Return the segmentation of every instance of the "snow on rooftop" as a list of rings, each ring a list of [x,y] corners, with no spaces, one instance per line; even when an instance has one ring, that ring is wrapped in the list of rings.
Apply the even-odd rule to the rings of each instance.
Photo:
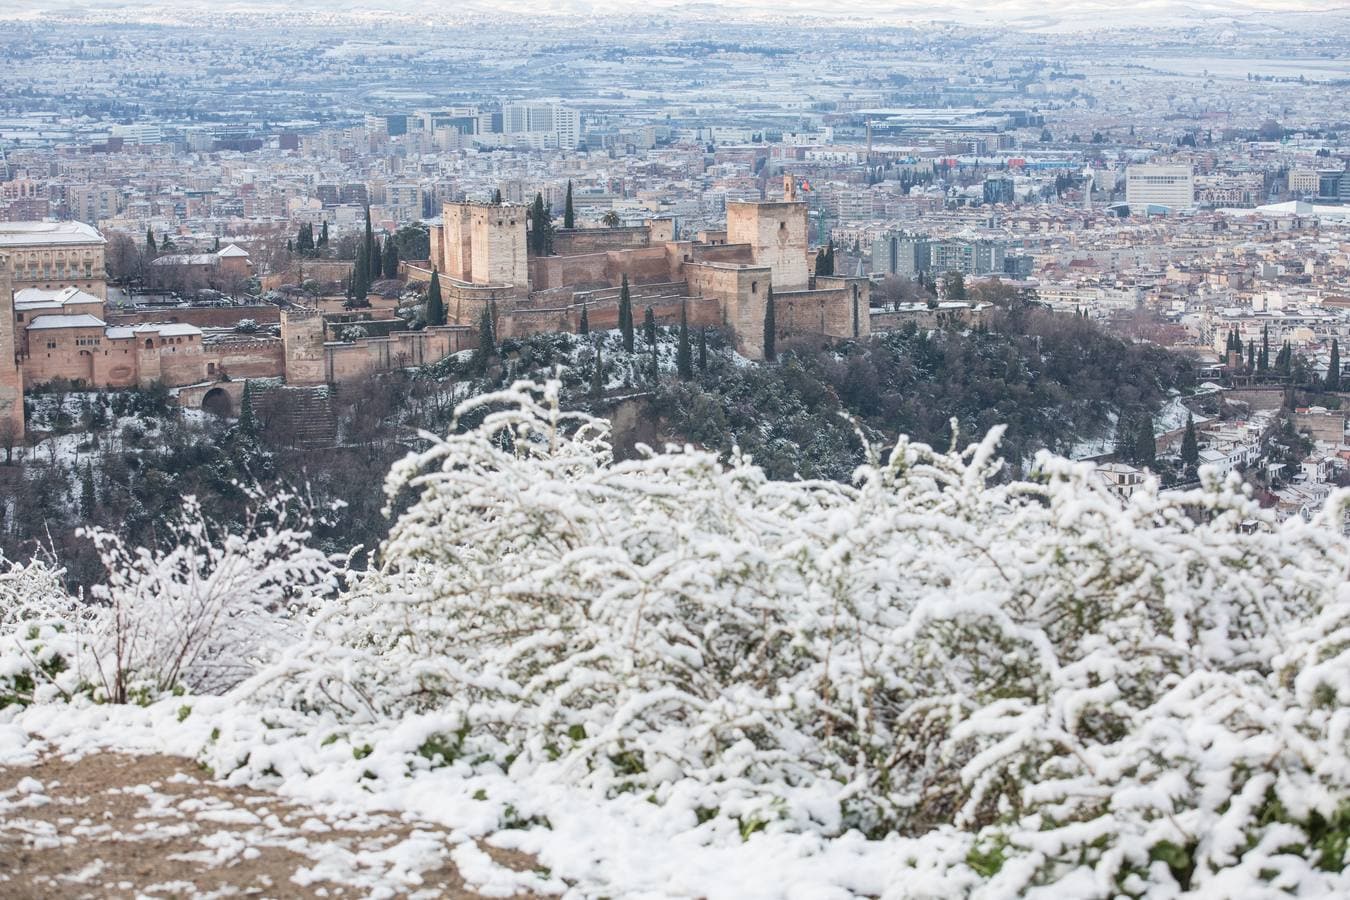
[[[28,330],[37,330],[71,328],[105,327],[105,322],[92,315],[86,314],[78,315],[45,315],[36,317],[32,322],[27,325]]]
[[[20,221],[18,222],[0,222],[0,247],[20,247],[34,245],[47,245],[105,243],[104,238],[95,228],[82,222],[72,221],[55,222],[43,221]]]

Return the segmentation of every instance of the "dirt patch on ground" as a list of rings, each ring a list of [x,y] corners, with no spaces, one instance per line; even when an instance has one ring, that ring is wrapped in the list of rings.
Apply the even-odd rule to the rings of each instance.
[[[345,819],[290,804],[271,794],[215,784],[190,760],[166,756],[134,756],[101,752],[73,762],[51,757],[32,767],[0,767],[0,896],[13,900],[36,898],[231,897],[365,897],[370,895],[451,898],[482,896],[467,889],[450,857],[454,844],[445,830],[388,817],[364,815]],[[525,871],[535,864],[529,857],[480,845],[498,864]]]

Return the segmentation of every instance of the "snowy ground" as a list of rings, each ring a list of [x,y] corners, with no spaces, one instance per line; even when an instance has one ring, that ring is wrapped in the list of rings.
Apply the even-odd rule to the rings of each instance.
[[[484,851],[441,829],[390,815],[359,813],[348,808],[302,805],[284,801],[273,794],[219,783],[191,760],[165,755],[134,755],[97,751],[86,755],[46,756],[33,765],[0,766],[0,894],[8,898],[71,897],[155,897],[257,895],[300,897],[478,897],[466,887],[452,856],[477,856]],[[508,868],[533,868],[533,860],[519,853],[487,848],[496,864]]]

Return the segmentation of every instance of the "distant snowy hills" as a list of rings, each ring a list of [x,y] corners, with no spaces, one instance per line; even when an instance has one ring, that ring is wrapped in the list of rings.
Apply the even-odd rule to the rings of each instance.
[[[308,17],[377,19],[383,16],[429,20],[520,16],[573,17],[638,14],[646,15],[679,13],[700,18],[722,17],[740,20],[776,20],[807,17],[888,25],[940,21],[969,27],[987,25],[1030,31],[1068,31],[1131,28],[1210,28],[1237,23],[1274,26],[1280,30],[1316,29],[1330,20],[1341,26],[1350,18],[1350,5],[1343,0],[1142,0],[1136,3],[1107,0],[1072,0],[1051,4],[1041,0],[970,0],[960,4],[917,0],[853,0],[843,5],[834,0],[740,0],[729,2],[674,0],[463,0],[451,6],[432,9],[422,0],[155,0],[130,5],[121,0],[49,0],[40,4],[0,2],[0,18],[37,18],[52,15],[103,20],[188,23],[200,16],[218,17],[229,13],[291,14],[299,25]]]

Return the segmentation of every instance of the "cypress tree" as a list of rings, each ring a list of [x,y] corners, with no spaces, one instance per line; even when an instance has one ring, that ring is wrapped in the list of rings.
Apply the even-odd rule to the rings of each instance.
[[[441,326],[446,324],[446,310],[441,295],[438,272],[434,267],[429,286],[425,317],[428,325],[435,326]]]
[[[699,332],[698,367],[701,372],[706,372],[707,368],[707,350],[706,327],[700,327]]]
[[[380,280],[382,276],[384,263],[382,246],[378,237],[372,237],[371,244],[369,249],[370,255],[369,269],[371,282]]]
[[[1257,370],[1263,373],[1269,370],[1269,325],[1263,325],[1261,347],[1257,359]]]
[[[391,236],[386,239],[384,244],[383,261],[383,274],[386,279],[392,279],[397,278],[398,274],[399,260],[399,254],[397,245]]]
[[[565,202],[563,227],[569,229],[575,228],[575,220],[573,200],[573,184],[569,178]]]
[[[492,202],[493,204],[500,205],[503,203],[503,199],[501,190],[499,188],[494,190]]]
[[[1153,465],[1156,459],[1156,444],[1151,416],[1146,413],[1140,417],[1138,424],[1137,445],[1135,455],[1139,465]]]
[[[350,281],[350,290],[352,302],[356,304],[364,304],[367,298],[369,285],[369,257],[364,248],[358,248],[354,262],[352,275]]]
[[[776,357],[776,334],[775,305],[773,290],[771,285],[768,290],[764,316],[763,331],[763,354],[766,361],[774,361]]]
[[[495,352],[495,340],[492,315],[490,305],[485,305],[480,316],[479,331],[479,346],[476,352],[476,367],[480,374],[486,371],[489,360]]]
[[[242,394],[239,419],[239,429],[241,433],[251,438],[256,437],[258,430],[258,423],[254,407],[252,386],[250,381],[246,380]]]
[[[324,221],[321,226],[321,230],[317,245],[320,247],[328,247],[329,239],[328,223]]]
[[[542,193],[537,193],[536,197],[528,214],[528,218],[531,224],[529,240],[530,248],[536,256],[547,256],[552,254],[552,235],[553,227],[550,213],[543,200]]]
[[[1249,341],[1247,349],[1247,369],[1250,372],[1255,370],[1255,360],[1256,350],[1254,341]]]
[[[96,488],[91,464],[87,462],[81,478],[81,512],[86,519],[92,517],[97,503]]]
[[[619,322],[624,350],[630,354],[634,352],[634,324],[632,314],[630,291],[627,276],[625,273],[622,278],[619,308]]]
[[[651,361],[650,376],[653,384],[657,383],[660,377],[659,366],[659,361],[656,343],[651,344]]]
[[[1279,363],[1281,374],[1285,376],[1290,376],[1292,369],[1292,349],[1289,343],[1285,341],[1281,351],[1282,359]]]
[[[578,332],[581,335],[588,335],[590,332],[588,317],[587,307],[584,303],[581,311]]]
[[[656,323],[652,309],[650,306],[646,308],[644,315],[644,337],[649,346],[655,346],[656,342]]]
[[[603,396],[604,390],[603,361],[601,345],[597,343],[596,348],[596,352],[591,381],[591,394],[595,397]]]
[[[693,377],[692,353],[689,336],[687,317],[687,302],[682,302],[677,359],[677,370],[680,378],[687,380]]]
[[[147,254],[153,257],[157,254],[157,249],[155,240],[152,229],[147,228],[146,237],[146,250]]]
[[[1341,364],[1337,339],[1332,339],[1330,362],[1325,381],[1325,389],[1328,391],[1340,391]]]
[[[1187,468],[1195,468],[1198,463],[1199,451],[1193,416],[1189,413],[1180,452],[1181,460]]]

